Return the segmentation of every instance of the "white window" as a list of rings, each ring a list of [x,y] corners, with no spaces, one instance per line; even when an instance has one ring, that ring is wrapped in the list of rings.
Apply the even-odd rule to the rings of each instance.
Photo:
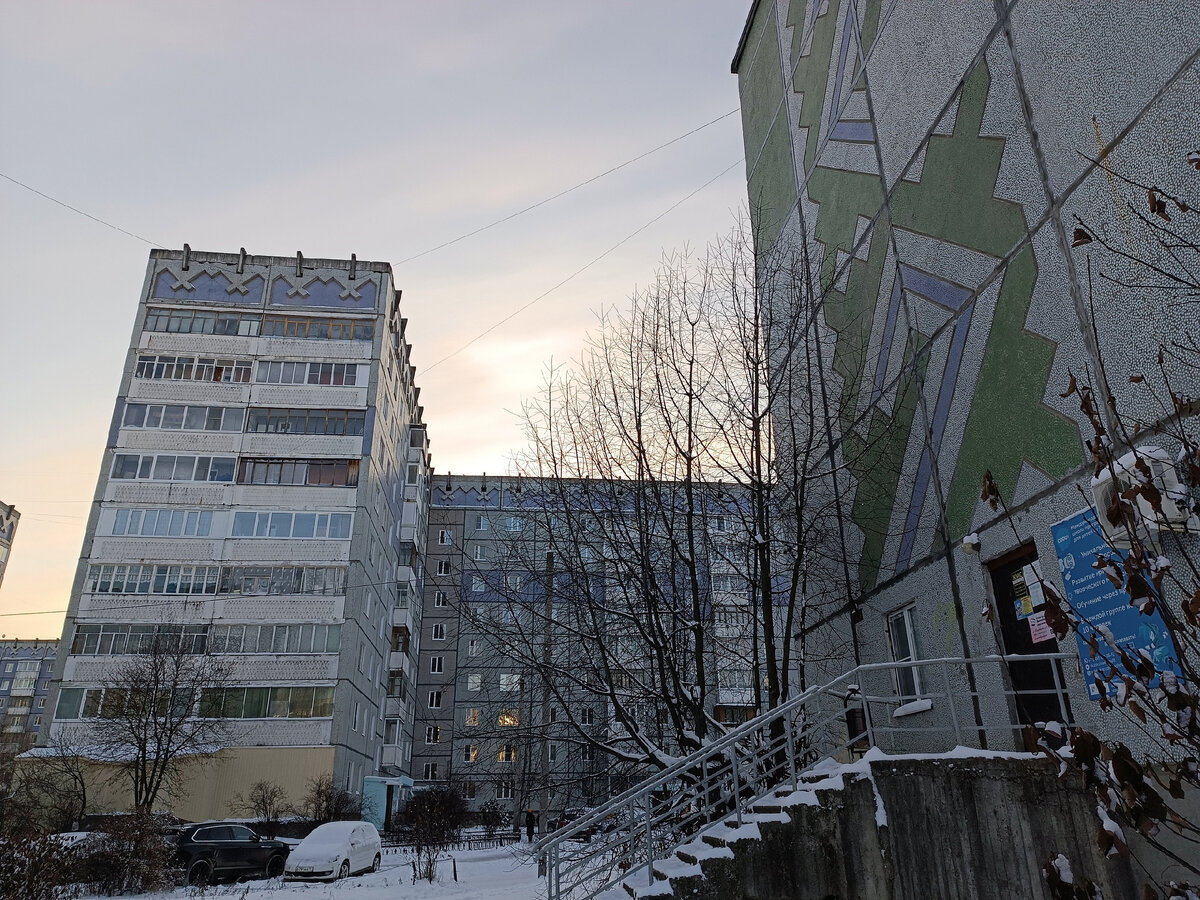
[[[471,727],[478,727],[480,720],[480,708],[467,708],[464,718],[464,725]]]
[[[482,674],[468,674],[467,679],[467,690],[473,692],[481,691],[482,683]]]
[[[496,793],[497,799],[504,800],[511,800],[513,797],[513,786],[511,782],[504,781],[497,784]]]
[[[423,776],[424,780],[438,780],[438,762],[426,762],[423,767]]]
[[[451,567],[449,559],[442,559],[437,561],[437,572],[438,576],[451,575]]]
[[[482,544],[477,544],[474,548],[474,559],[477,561],[482,561],[486,560],[486,547]]]
[[[486,585],[485,579],[477,575],[472,577],[472,592],[484,592]]]
[[[523,530],[524,522],[522,518],[518,516],[508,516],[506,519],[506,530],[510,532],[519,532]]]
[[[448,605],[446,592],[441,590],[436,590],[434,593],[434,607],[441,608],[445,607]]]
[[[497,759],[500,762],[511,762],[515,761],[515,745],[511,744],[502,744],[499,748]]]
[[[897,663],[908,662],[917,659],[913,623],[914,606],[910,605],[890,614],[887,619],[887,623],[893,659]],[[917,699],[921,693],[921,683],[919,667],[896,668],[896,683],[898,696],[903,701]]]
[[[478,655],[479,651],[480,643],[479,639],[468,639],[467,654],[470,658]]]
[[[481,531],[485,531],[489,529],[489,523],[488,518],[484,515],[480,514],[476,516],[476,530]]]
[[[428,692],[428,709],[440,709],[442,704],[442,691],[438,690]]]
[[[510,574],[506,576],[506,583],[509,590],[514,591],[520,590],[522,583],[522,576],[519,574]]]
[[[452,530],[446,529],[441,529],[439,532],[439,545],[451,545],[453,542],[453,534]]]
[[[431,674],[440,674],[444,673],[444,656],[439,655],[437,656],[432,656],[429,658]]]
[[[478,756],[478,745],[471,744],[463,746],[463,751],[462,758],[464,763],[476,763]]]
[[[594,724],[594,711],[589,707],[583,707],[580,712],[580,724],[589,726]]]
[[[434,745],[440,743],[440,727],[436,725],[427,725],[425,731],[425,744],[430,745]]]
[[[446,639],[446,627],[445,623],[436,623],[431,626],[431,639],[437,641],[441,641]]]
[[[520,675],[515,673],[500,673],[500,690],[503,692],[514,692],[520,690]]]

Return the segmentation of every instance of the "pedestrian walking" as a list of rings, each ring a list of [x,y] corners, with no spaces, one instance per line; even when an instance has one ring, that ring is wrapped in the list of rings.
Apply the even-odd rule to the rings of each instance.
[[[534,835],[536,821],[532,809],[528,809],[525,819],[525,824],[528,841],[532,843]]]

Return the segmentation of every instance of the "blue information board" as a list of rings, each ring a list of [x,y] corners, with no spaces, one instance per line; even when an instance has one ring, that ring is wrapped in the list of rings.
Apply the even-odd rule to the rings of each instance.
[[[1100,554],[1115,560],[1124,560],[1127,552],[1109,547],[1098,524],[1094,508],[1089,508],[1051,526],[1053,538],[1065,589],[1065,600],[1081,621],[1076,632],[1078,646],[1089,697],[1098,701],[1100,695],[1095,680],[1095,674],[1106,677],[1111,661],[1120,671],[1123,667],[1111,649],[1091,659],[1087,639],[1101,626],[1106,624],[1117,644],[1135,658],[1140,650],[1148,651],[1157,669],[1173,671],[1182,678],[1173,641],[1159,611],[1147,616],[1138,611],[1125,591],[1114,586],[1107,576],[1093,565]],[[1102,651],[1106,650],[1104,639],[1096,635]],[[1116,694],[1115,685],[1109,684],[1108,694]],[[1156,678],[1150,686],[1158,686]]]

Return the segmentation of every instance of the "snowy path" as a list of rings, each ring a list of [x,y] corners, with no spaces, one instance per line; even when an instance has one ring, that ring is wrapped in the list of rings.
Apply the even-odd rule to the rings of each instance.
[[[359,876],[335,883],[282,883],[278,880],[218,885],[202,892],[193,888],[180,888],[171,892],[143,895],[143,900],[181,900],[185,898],[224,900],[355,900],[490,900],[532,900],[544,894],[545,882],[536,876],[537,866],[524,847],[508,847],[497,849],[456,852],[452,855],[457,862],[458,882],[453,881],[450,859],[439,862],[438,881],[412,883],[412,873],[408,857],[394,863],[395,857],[389,858],[387,866],[378,873]]]

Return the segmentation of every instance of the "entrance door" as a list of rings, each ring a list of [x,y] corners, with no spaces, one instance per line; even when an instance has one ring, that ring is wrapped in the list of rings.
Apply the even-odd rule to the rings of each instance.
[[[1053,653],[1060,649],[1052,631],[1045,623],[1045,603],[1040,583],[1036,547],[1027,545],[994,561],[989,566],[1005,655]],[[1060,661],[1031,660],[1027,662],[1010,661],[1009,668],[1019,723],[1024,724],[1049,721],[1071,722],[1071,712]]]

